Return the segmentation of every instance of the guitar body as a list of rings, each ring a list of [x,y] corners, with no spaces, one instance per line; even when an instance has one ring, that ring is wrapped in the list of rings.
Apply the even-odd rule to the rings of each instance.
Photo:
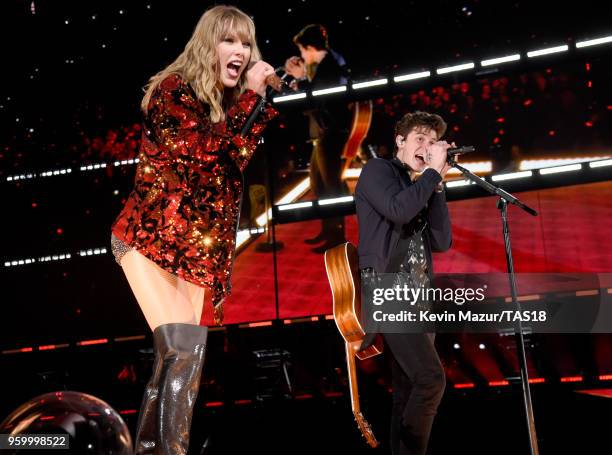
[[[352,103],[353,111],[353,124],[348,138],[343,150],[342,155],[344,161],[343,172],[350,167],[350,165],[357,154],[363,141],[367,135],[371,124],[373,113],[373,105],[371,100],[366,101],[359,101]]]
[[[360,321],[361,309],[361,290],[357,251],[354,245],[347,242],[326,251],[325,256],[325,265],[332,292],[334,319],[340,333],[345,341],[352,410],[360,430],[370,446],[377,447],[378,443],[372,431],[370,426],[361,413],[360,408],[356,370],[355,357],[361,360],[381,354],[383,350],[381,343],[375,343],[364,350],[359,350],[365,334]]]
[[[337,327],[345,341],[350,343],[357,342],[361,343],[365,335],[361,322],[361,284],[358,266],[358,256],[355,246],[347,242],[326,251],[325,256],[326,269],[332,292],[334,317]],[[374,344],[366,349],[355,354],[361,360],[383,353],[381,349]]]

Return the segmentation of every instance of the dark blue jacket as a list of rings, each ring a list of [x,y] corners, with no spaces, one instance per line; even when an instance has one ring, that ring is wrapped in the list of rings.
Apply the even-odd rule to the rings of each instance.
[[[342,147],[348,136],[352,123],[352,116],[343,97],[334,97],[323,96],[310,99],[304,113],[309,119],[309,134],[311,139],[330,139],[330,134],[340,142]],[[304,80],[299,82],[299,90],[306,91],[329,88],[347,84],[350,71],[343,57],[332,49],[328,49],[328,53],[317,66],[312,81]]]
[[[396,158],[390,160],[374,158],[369,160],[363,168],[356,187],[355,199],[359,230],[359,268],[373,267],[377,273],[385,273],[390,259],[398,244],[403,226],[417,216],[425,216],[427,223],[423,238],[425,245],[430,275],[432,272],[432,251],[439,252],[445,251],[451,247],[451,225],[444,192],[439,193],[435,192],[435,187],[442,179],[439,173],[432,169],[427,169],[413,184],[403,163]]]

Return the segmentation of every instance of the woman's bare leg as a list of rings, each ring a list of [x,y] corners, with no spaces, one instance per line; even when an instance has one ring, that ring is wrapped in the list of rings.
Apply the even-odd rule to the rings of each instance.
[[[146,387],[137,425],[134,454],[154,453],[187,453],[193,408],[199,387],[207,335],[207,327],[198,327],[204,296],[204,289],[191,284],[166,271],[137,251],[133,250],[126,253],[121,260],[121,265],[133,292],[149,325],[154,332],[155,358],[152,375]],[[200,302],[198,316],[192,304]]]
[[[152,331],[160,325],[171,323],[185,323],[196,324],[200,321],[194,317],[194,310],[191,301],[183,292],[178,292],[180,279],[174,275],[166,271],[137,251],[133,250],[125,254],[121,260],[121,265],[131,288],[142,311]]]
[[[195,323],[200,325],[205,296],[205,288],[179,278],[177,285],[177,292],[190,302],[192,306],[195,318]]]

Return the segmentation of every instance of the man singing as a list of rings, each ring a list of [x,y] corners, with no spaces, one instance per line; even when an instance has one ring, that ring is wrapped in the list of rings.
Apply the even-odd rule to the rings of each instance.
[[[342,150],[348,138],[351,125],[351,117],[346,102],[320,97],[315,99],[305,114],[308,118],[310,141],[313,145],[310,163],[310,179],[311,187],[317,199],[333,198],[347,194],[347,189],[342,179]],[[302,29],[293,39],[300,52],[301,57],[293,56],[285,62],[285,71],[296,79],[296,88],[300,90],[309,90],[326,88],[346,84],[349,71],[343,57],[330,47],[327,30],[321,24],[310,24]],[[344,217],[322,218],[321,232],[313,238],[304,241],[311,244],[325,242],[312,250],[320,254],[337,245],[345,242],[345,228]]]
[[[451,225],[442,180],[450,167],[447,163],[447,149],[455,145],[440,140],[446,130],[446,124],[440,116],[423,112],[405,114],[395,125],[396,153],[391,160],[376,158],[369,160],[362,170],[355,192],[355,199],[359,230],[359,265],[363,285],[367,285],[381,273],[402,273],[414,287],[428,287],[432,277],[432,251],[439,252],[449,250],[451,243]],[[384,333],[383,337],[392,357],[393,407],[391,421],[391,450],[394,455],[425,455],[434,418],[445,388],[445,373],[434,345],[435,333]],[[362,349],[372,342],[375,334],[367,334]]]

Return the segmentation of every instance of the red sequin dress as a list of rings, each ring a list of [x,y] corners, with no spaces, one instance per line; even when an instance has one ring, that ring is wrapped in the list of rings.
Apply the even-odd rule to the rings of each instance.
[[[225,122],[210,123],[208,106],[198,100],[191,86],[178,75],[171,75],[163,80],[152,95],[144,122],[134,189],[128,197],[124,207],[111,227],[113,235],[167,271],[189,282],[210,289],[215,310],[214,317],[216,324],[222,323],[223,313],[221,303],[231,292],[230,278],[234,259],[237,229],[243,192],[243,171],[253,154],[267,122],[278,114],[269,104],[258,118],[247,137],[240,136],[240,130],[259,99],[255,92],[247,89],[227,111]]]

